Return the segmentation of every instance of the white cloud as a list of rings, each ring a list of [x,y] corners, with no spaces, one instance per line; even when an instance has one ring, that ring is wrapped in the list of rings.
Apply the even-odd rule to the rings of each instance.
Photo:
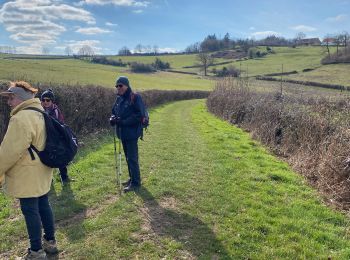
[[[316,31],[317,29],[313,27],[304,25],[298,25],[290,28],[296,31],[305,32],[309,32]]]
[[[331,22],[341,22],[347,20],[348,17],[349,16],[344,14],[340,14],[334,17],[330,17],[326,19],[326,21]]]
[[[79,50],[84,46],[89,46],[94,50],[95,54],[101,54],[101,52],[102,48],[98,47],[98,46],[101,42],[97,40],[89,40],[79,41],[71,40],[66,42],[67,43],[65,47],[64,45],[64,48],[69,47],[73,50],[73,53],[78,53]]]
[[[42,46],[38,45],[30,45],[28,46],[20,46],[16,47],[16,51],[17,53],[34,54],[42,54]]]
[[[125,6],[142,7],[146,7],[151,3],[147,1],[123,0],[83,0],[78,3],[78,5],[84,5],[82,4],[93,5],[103,5],[112,4],[118,6]]]
[[[137,9],[139,10],[134,10],[133,13],[140,14],[138,13],[143,13],[143,10]]]
[[[118,24],[115,24],[110,22],[106,22],[105,25],[108,26],[118,26]]]
[[[12,39],[18,42],[30,44],[34,43],[39,44],[42,46],[48,44],[52,44],[56,42],[53,38],[52,35],[46,34],[42,34],[24,33],[20,33],[13,34],[9,37]]]
[[[166,47],[164,48],[158,48],[158,52],[161,53],[176,53],[180,51],[174,48]]]
[[[261,32],[256,32],[251,34],[251,36],[255,38],[255,37],[258,38],[264,38],[268,36],[274,35],[276,36],[281,35],[277,32],[273,31],[259,31]]]
[[[112,31],[104,29],[97,27],[90,27],[86,28],[80,28],[76,30],[76,32],[87,35],[93,35],[95,34],[108,33]]]
[[[17,49],[27,52],[25,53],[40,53],[43,46],[49,44],[55,43],[60,34],[66,31],[66,29],[62,23],[63,20],[67,20],[83,22],[90,24],[94,24],[95,20],[91,13],[81,8],[77,8],[66,4],[62,4],[59,0],[14,0],[4,4],[0,10],[0,23],[2,23],[7,31],[11,33],[10,38],[18,42],[28,44],[28,46],[21,46]]]

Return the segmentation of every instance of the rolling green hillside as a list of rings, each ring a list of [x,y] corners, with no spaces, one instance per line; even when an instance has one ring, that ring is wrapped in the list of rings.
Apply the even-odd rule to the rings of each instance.
[[[297,71],[299,73],[285,77],[292,79],[318,82],[330,84],[336,84],[349,85],[350,79],[348,72],[349,66],[346,64],[336,64],[324,66],[321,63],[321,59],[326,55],[327,51],[325,47],[317,46],[295,47],[297,48],[285,47],[272,47],[274,53],[269,54],[262,58],[235,60],[231,60],[231,63],[209,67],[209,75],[213,75],[211,72],[213,68],[220,69],[231,65],[242,71],[242,77],[251,76],[263,75],[282,72],[282,64],[283,66],[283,72]],[[149,56],[110,56],[111,59],[120,59],[126,62],[134,62],[136,61],[149,64],[154,62],[156,56],[165,62],[169,62],[172,68],[179,71],[200,73],[199,68],[185,68],[185,67],[197,65],[196,54],[190,54],[188,55],[171,55]],[[216,58],[214,63],[229,62],[230,59]],[[266,47],[261,46],[257,48],[262,52],[266,51]],[[302,72],[306,69],[311,69],[315,71]],[[335,52],[335,47],[332,47],[331,52]]]
[[[242,73],[244,74],[248,71],[249,76],[253,76],[273,73],[277,73],[281,72],[282,66],[283,63],[283,71],[286,72],[295,70],[301,73],[303,69],[312,68],[316,68],[321,66],[320,62],[322,58],[325,54],[325,49],[322,47],[299,47],[295,48],[285,47],[272,47],[276,54],[269,54],[262,58],[252,59],[240,62],[235,62],[234,64],[238,69],[242,64]],[[259,47],[263,50],[265,48]]]
[[[134,87],[139,90],[148,89],[185,89],[208,90],[213,88],[213,81],[200,77],[200,68],[192,66],[199,65],[195,54],[182,55],[134,56],[108,56],[109,59],[117,60],[120,59],[124,62],[137,62],[149,64],[153,63],[156,57],[160,58],[164,62],[169,62],[172,70],[185,72],[198,73],[199,75],[191,75],[169,72],[158,72],[149,74],[135,73],[131,73],[128,67],[119,67],[104,65],[93,64],[80,60],[72,59],[62,56],[0,55],[0,79],[10,80],[19,79],[28,80],[32,82],[71,84],[95,84],[105,86],[112,86],[117,75],[124,75],[129,76]],[[210,66],[208,71],[210,76],[214,76],[211,72],[213,68],[219,69],[232,65],[243,72],[241,77],[263,75],[282,72],[282,64],[283,66],[283,72],[297,71],[297,73],[284,78],[334,84],[349,85],[350,80],[349,69],[349,65],[345,64],[321,65],[320,61],[326,54],[326,47],[316,46],[314,47],[299,47],[295,48],[287,47],[272,47],[273,52],[261,58],[236,60],[231,59],[215,58],[215,64],[229,61],[229,64]],[[266,47],[258,47],[262,52],[266,51]],[[312,70],[313,71],[303,72],[304,69]]]
[[[0,79],[7,80],[26,80],[34,83],[51,83],[68,84],[72,85],[77,84],[85,85],[89,84],[98,85],[109,87],[114,87],[115,80],[117,76],[122,75],[128,76],[132,85],[136,90],[155,89],[169,90],[174,89],[184,90],[188,89],[195,90],[209,90],[213,87],[214,82],[210,80],[201,78],[200,76],[165,72],[158,72],[149,74],[137,73],[132,73],[126,68],[112,66],[106,65],[92,64],[86,61],[74,59],[36,59],[30,58],[26,59],[4,58],[4,56],[0,56]]]
[[[350,86],[350,64],[333,64],[329,65],[324,65],[314,70],[308,72],[295,74],[284,77],[287,79],[306,81],[318,82],[328,84],[339,84],[345,86]]]
[[[249,76],[253,76],[272,73],[277,73],[281,71],[281,65],[284,64],[284,71],[289,71],[296,70],[301,72],[303,69],[310,68],[315,68],[321,66],[320,61],[325,54],[326,49],[323,47],[299,47],[295,48],[285,47],[273,47],[274,54],[269,54],[262,58],[251,59],[239,61],[231,60],[232,62],[229,64],[215,66],[211,66],[210,69],[215,68],[220,69],[225,66],[233,65],[237,68],[241,68],[244,75],[248,69]],[[153,63],[156,57],[160,58],[162,61],[169,62],[173,69],[187,71],[198,71],[198,68],[183,68],[185,67],[192,66],[198,63],[195,54],[191,54],[187,55],[171,55],[149,56],[110,56],[111,59],[120,59],[125,62],[134,62],[136,61],[148,64]],[[228,62],[231,59],[216,58],[214,63]],[[257,47],[262,51],[266,51],[266,47]]]

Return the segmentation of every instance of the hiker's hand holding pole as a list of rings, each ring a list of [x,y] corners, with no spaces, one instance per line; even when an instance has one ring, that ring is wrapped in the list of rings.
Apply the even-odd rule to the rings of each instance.
[[[349,169],[350,167],[350,157],[349,157],[345,159],[344,162],[345,166],[344,169]]]
[[[121,121],[120,117],[115,117],[117,116],[113,115],[109,118],[109,122],[111,126],[119,125]]]

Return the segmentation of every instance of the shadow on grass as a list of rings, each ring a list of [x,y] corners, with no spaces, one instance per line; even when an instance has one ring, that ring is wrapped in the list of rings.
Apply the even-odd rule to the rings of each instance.
[[[179,212],[175,209],[168,208],[166,205],[162,207],[158,202],[146,188],[142,187],[136,194],[141,197],[144,202],[144,207],[142,210],[144,217],[144,228],[151,232],[153,231],[157,236],[164,238],[172,238],[182,245],[183,250],[187,251],[187,257],[208,257],[212,259],[229,259],[230,257],[228,253],[222,244],[216,237],[213,231],[203,222],[199,219],[188,214]]]
[[[56,226],[61,228],[61,231],[65,232],[69,241],[74,241],[79,240],[84,238],[86,234],[83,226],[83,222],[86,217],[87,210],[87,206],[76,200],[72,188],[71,190],[70,182],[62,186],[62,190],[60,194],[57,193],[53,184],[50,193],[50,198],[55,218],[55,222]]]

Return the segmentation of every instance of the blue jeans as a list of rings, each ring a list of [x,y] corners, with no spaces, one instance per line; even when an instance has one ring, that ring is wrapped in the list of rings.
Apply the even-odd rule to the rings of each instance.
[[[129,176],[131,181],[131,185],[134,186],[139,186],[141,185],[140,174],[138,158],[138,137],[137,139],[127,140],[123,140],[122,143],[128,167]]]
[[[48,200],[48,193],[40,197],[30,198],[20,198],[20,203],[21,209],[25,219],[27,230],[29,236],[30,242],[30,250],[37,251],[42,249],[42,245],[41,241],[42,233],[41,226],[42,224],[45,234],[44,236],[46,240],[55,240],[55,236],[54,221],[52,210]]]
[[[67,181],[68,179],[68,175],[67,166],[65,166],[60,168],[59,167],[59,172],[61,180],[63,181]]]

